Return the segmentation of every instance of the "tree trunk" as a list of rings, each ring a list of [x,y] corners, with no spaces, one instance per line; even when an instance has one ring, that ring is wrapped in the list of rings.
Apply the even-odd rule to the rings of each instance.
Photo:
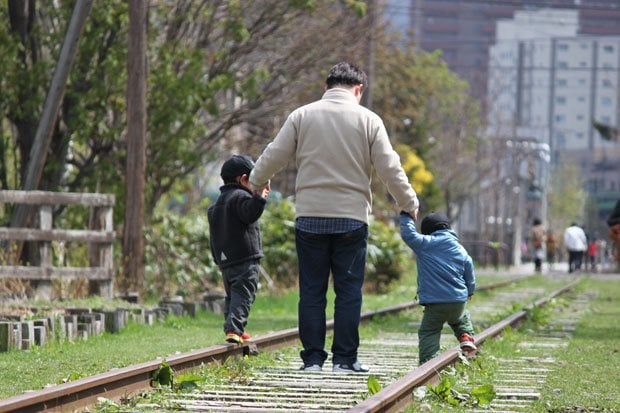
[[[146,4],[141,0],[129,0],[128,74],[127,99],[127,118],[128,122],[127,133],[126,186],[126,195],[123,246],[123,263],[124,271],[121,289],[127,292],[131,290],[141,292],[144,278],[144,239],[143,235],[144,215],[144,197],[146,162],[146,27]]]

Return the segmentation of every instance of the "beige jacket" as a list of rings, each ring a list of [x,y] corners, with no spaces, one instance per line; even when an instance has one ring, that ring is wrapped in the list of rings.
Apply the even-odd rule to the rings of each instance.
[[[370,186],[372,166],[402,211],[413,212],[419,205],[417,196],[401,166],[399,157],[393,149],[382,121],[379,116],[359,104],[356,97],[346,89],[332,88],[325,92],[322,99],[299,108],[290,114],[278,134],[258,159],[250,176],[250,182],[255,187],[264,186],[272,176],[286,166],[288,162],[294,159],[298,170],[296,181],[296,216],[353,218],[367,223],[373,199]]]

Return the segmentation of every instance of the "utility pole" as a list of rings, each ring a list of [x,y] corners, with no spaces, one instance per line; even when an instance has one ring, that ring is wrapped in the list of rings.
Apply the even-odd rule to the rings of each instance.
[[[93,0],[76,1],[51,82],[46,98],[31,150],[24,184],[22,186],[22,190],[38,190],[53,132],[64,95],[69,74],[78,51],[78,44],[89,14],[93,4]],[[11,221],[11,227],[18,228],[27,226],[32,219],[32,209],[26,205],[18,205]],[[21,242],[16,255],[16,261],[21,255],[23,242]]]
[[[373,103],[373,99],[372,92],[375,74],[376,35],[377,17],[377,0],[368,0],[368,7],[369,29],[368,36],[367,53],[366,72],[368,79],[369,85],[365,85],[365,90],[362,99],[362,104],[369,109],[372,109]]]
[[[147,23],[146,3],[142,0],[129,0],[129,12],[127,100],[127,143],[125,211],[123,241],[123,273],[121,289],[127,292],[131,289],[137,292],[141,292],[144,278],[144,202],[146,163],[146,89],[147,60],[146,55],[147,39],[146,35]]]

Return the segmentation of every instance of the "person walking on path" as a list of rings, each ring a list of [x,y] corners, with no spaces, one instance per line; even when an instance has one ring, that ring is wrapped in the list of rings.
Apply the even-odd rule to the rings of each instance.
[[[417,196],[409,181],[391,144],[382,120],[378,115],[359,104],[363,91],[368,86],[366,74],[353,64],[342,62],[332,67],[327,76],[324,94],[321,99],[296,109],[288,117],[273,141],[268,145],[258,159],[250,177],[253,188],[260,188],[276,173],[294,159],[297,168],[296,185],[296,245],[299,269],[299,288],[298,321],[300,338],[303,348],[300,354],[303,364],[301,369],[307,371],[320,371],[328,356],[325,350],[327,289],[331,271],[335,296],[333,343],[331,349],[334,372],[353,373],[368,372],[368,368],[358,360],[359,328],[368,234],[368,222],[372,200],[370,183],[373,168],[401,209],[416,217],[419,203]]]
[[[557,250],[557,240],[554,230],[550,229],[547,231],[545,244],[546,250],[546,255],[547,261],[549,268],[549,270],[553,270],[553,266],[555,261],[555,257]]]
[[[587,251],[587,239],[585,233],[582,228],[575,223],[573,223],[564,231],[564,245],[568,252],[569,273],[580,270],[586,249]]]
[[[531,232],[532,248],[532,252],[534,260],[536,272],[542,272],[542,262],[545,256],[544,250],[545,242],[546,232],[541,220],[536,217],[533,221],[533,226]]]
[[[249,176],[254,164],[250,157],[240,155],[234,155],[222,165],[221,174],[224,184],[220,189],[220,194],[214,204],[208,208],[208,215],[211,251],[215,262],[219,267],[222,275],[226,295],[224,309],[224,329],[226,342],[239,343],[251,341],[251,336],[245,331],[251,306],[255,300],[259,277],[260,260],[263,256],[258,220],[264,211],[270,189],[269,184],[265,185],[260,191],[253,192],[249,183]]]
[[[476,287],[473,261],[458,239],[457,235],[452,231],[448,217],[444,213],[435,212],[424,218],[421,223],[421,234],[417,232],[415,222],[408,213],[400,213],[400,228],[401,236],[405,242],[416,254],[418,278],[417,278],[419,303],[424,307],[423,319],[418,330],[419,344],[419,365],[437,356],[440,352],[440,338],[443,327],[447,321],[460,343],[461,349],[466,352],[477,351],[473,338],[474,330],[466,304],[472,297]]]

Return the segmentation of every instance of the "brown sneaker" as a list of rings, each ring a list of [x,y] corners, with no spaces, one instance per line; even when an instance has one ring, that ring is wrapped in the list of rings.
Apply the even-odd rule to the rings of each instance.
[[[470,335],[468,333],[464,333],[459,336],[458,340],[459,340],[461,350],[466,351],[475,351],[478,349],[477,348],[474,343],[474,338]]]

